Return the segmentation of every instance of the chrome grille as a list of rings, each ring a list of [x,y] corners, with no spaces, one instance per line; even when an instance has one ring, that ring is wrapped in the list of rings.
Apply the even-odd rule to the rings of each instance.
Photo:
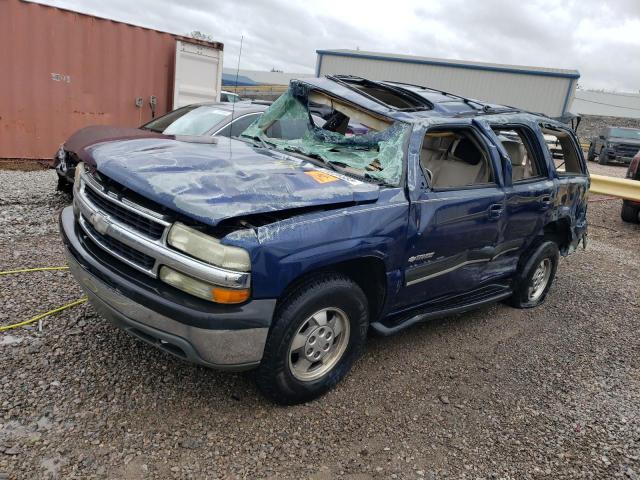
[[[89,188],[84,189],[86,197],[96,208],[150,238],[157,239],[161,238],[168,223],[166,221],[160,222],[161,215],[157,214],[159,220],[155,220],[152,215],[142,215],[143,208],[128,200],[120,197],[105,190],[99,181],[94,177],[90,175],[86,175],[87,180],[86,184]]]
[[[626,157],[632,157],[638,153],[640,146],[631,144],[617,144],[615,149],[616,153],[617,153]]]
[[[157,279],[160,266],[165,265],[185,274],[212,284],[233,288],[249,288],[251,277],[250,273],[229,270],[206,263],[169,247],[167,243],[168,232],[172,224],[168,217],[139,204],[122,194],[117,194],[104,187],[100,181],[87,171],[80,164],[80,176],[74,192],[74,209],[80,228],[93,244],[103,251],[131,267]]]
[[[88,189],[86,193],[88,200],[98,208],[127,225],[132,227],[137,231],[155,239],[161,238],[165,228],[164,226],[154,221],[148,219],[119,206],[106,198],[97,194],[93,189]]]
[[[83,217],[82,226],[90,239],[99,246],[107,249],[114,253],[117,258],[123,258],[138,265],[146,270],[150,270],[154,267],[155,259],[148,255],[141,253],[125,244],[108,236],[103,235],[96,231],[94,227],[87,221]]]

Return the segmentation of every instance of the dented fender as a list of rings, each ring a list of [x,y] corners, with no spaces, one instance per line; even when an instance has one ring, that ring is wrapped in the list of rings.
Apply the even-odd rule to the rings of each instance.
[[[306,273],[346,261],[366,257],[373,257],[382,261],[388,273],[400,268],[403,250],[397,247],[405,242],[409,204],[401,188],[391,188],[383,191],[379,200],[373,204],[358,205],[326,212],[318,212],[297,216],[251,230],[233,232],[223,239],[223,243],[239,246],[249,250],[253,266],[252,277],[252,289],[254,298],[277,298],[293,280]]]

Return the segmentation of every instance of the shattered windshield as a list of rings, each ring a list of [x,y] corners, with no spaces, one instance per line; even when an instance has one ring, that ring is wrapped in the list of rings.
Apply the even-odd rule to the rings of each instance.
[[[411,127],[407,124],[379,117],[337,99],[315,91],[310,92],[300,85],[293,85],[291,89],[274,102],[261,117],[244,131],[240,136],[257,139],[280,150],[300,153],[306,156],[318,159],[329,166],[346,173],[369,178],[391,185],[398,185],[401,177],[404,157],[403,143]]]

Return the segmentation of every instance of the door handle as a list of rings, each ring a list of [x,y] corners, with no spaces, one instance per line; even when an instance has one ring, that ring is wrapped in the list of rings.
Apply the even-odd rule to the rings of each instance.
[[[502,215],[503,209],[503,205],[501,204],[492,204],[489,208],[488,213],[488,217],[492,219],[496,219],[500,217]]]
[[[552,197],[549,195],[544,195],[541,199],[541,207],[544,211],[545,210],[550,206],[552,205],[553,201]]]

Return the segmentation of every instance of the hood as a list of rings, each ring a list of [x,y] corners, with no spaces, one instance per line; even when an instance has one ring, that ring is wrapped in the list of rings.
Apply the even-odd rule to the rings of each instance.
[[[136,138],[98,143],[88,148],[88,164],[95,166],[99,172],[141,195],[175,211],[212,226],[227,218],[283,210],[326,205],[373,201],[378,198],[379,186],[351,178],[277,151],[254,147],[242,141],[219,137],[216,144],[193,143],[164,137],[160,138]]]
[[[116,127],[97,125],[82,128],[74,133],[65,141],[64,146],[65,150],[75,153],[79,159],[86,162],[90,161],[86,151],[86,148],[97,143],[121,139],[144,138],[168,138],[160,133],[134,128]]]
[[[607,137],[606,141],[609,142],[617,144],[621,144],[638,145],[640,146],[640,139],[635,139],[624,137],[617,137],[613,136],[611,137]]]

